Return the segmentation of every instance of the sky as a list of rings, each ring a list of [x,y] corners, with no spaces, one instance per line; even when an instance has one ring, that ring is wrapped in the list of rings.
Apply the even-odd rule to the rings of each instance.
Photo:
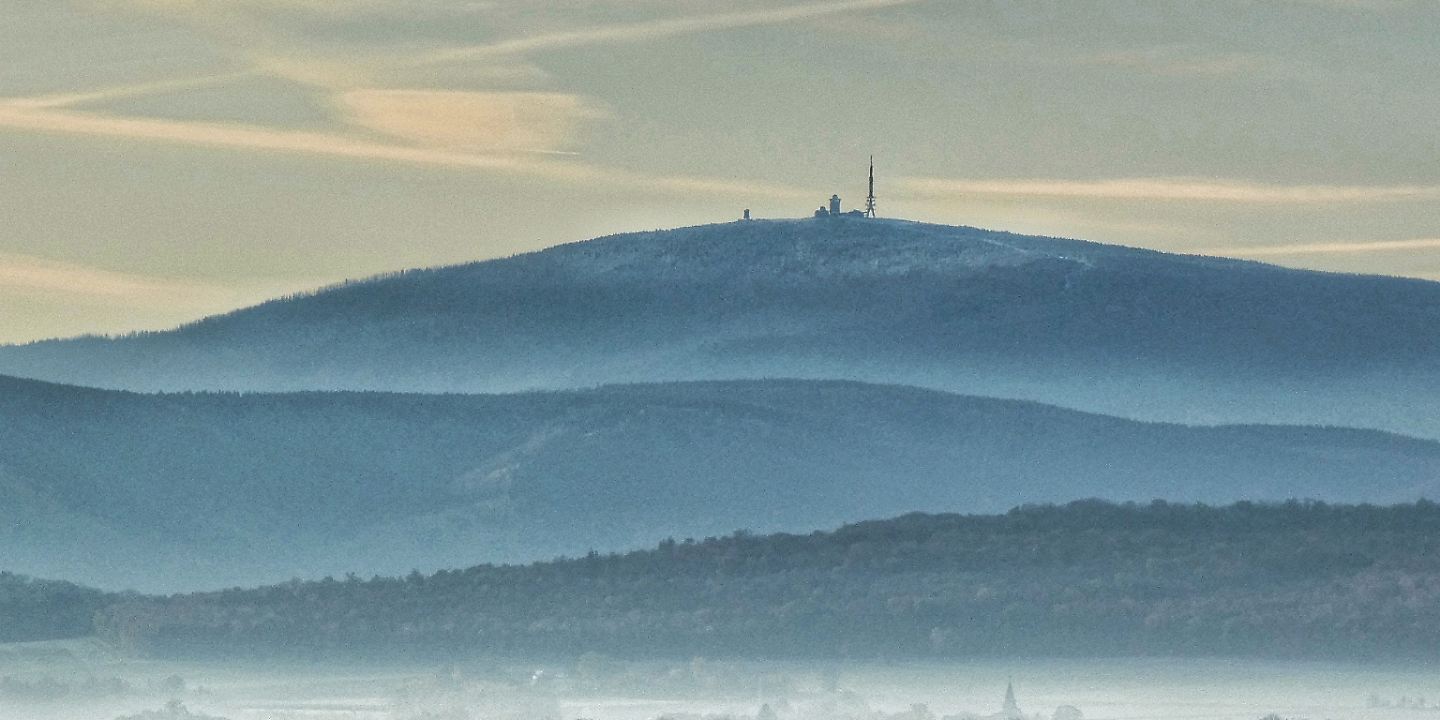
[[[805,217],[834,191],[850,206],[863,200],[868,156],[875,154],[880,215],[1265,261],[1300,268],[1440,278],[1440,2],[1390,0],[1000,2],[996,0],[345,0],[0,0],[0,343],[160,328],[289,293],[388,271],[498,257],[616,232],[729,221],[747,207],[758,217]]]

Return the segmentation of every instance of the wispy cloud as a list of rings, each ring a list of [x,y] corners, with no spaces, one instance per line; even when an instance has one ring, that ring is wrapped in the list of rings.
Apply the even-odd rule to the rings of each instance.
[[[1112,200],[1192,201],[1268,204],[1299,204],[1354,203],[1440,199],[1440,185],[1372,185],[1270,184],[1236,180],[1216,180],[1192,178],[1129,178],[1098,180],[905,178],[899,181],[904,192],[923,197],[944,197],[968,195],[1068,198]]]
[[[156,0],[147,4],[154,10],[228,20],[220,24],[243,36],[253,54],[251,69],[228,74],[148,82],[63,94],[0,100],[0,130],[78,135],[245,151],[295,154],[514,173],[572,182],[623,179],[633,189],[795,197],[808,193],[790,188],[691,176],[648,176],[539,157],[568,152],[586,123],[608,118],[610,112],[594,101],[571,94],[512,90],[473,91],[365,86],[365,79],[387,71],[473,59],[487,60],[481,67],[520,68],[517,57],[531,51],[612,43],[637,42],[684,34],[781,23],[912,3],[918,0],[841,0],[587,27],[570,31],[543,33],[477,46],[453,48],[412,57],[381,53],[341,67],[332,62],[274,52],[276,44],[250,17],[237,28],[229,20],[232,7],[186,0]],[[256,75],[273,75],[310,85],[330,99],[337,111],[335,130],[301,130],[260,125],[147,117],[78,110],[75,105],[211,86]],[[251,8],[287,7],[287,3],[264,1]],[[306,3],[306,7],[328,8],[326,3]]]
[[[379,142],[332,133],[283,130],[268,127],[93,114],[45,108],[31,108],[20,105],[0,105],[0,127],[35,132],[97,136],[146,141],[155,141],[196,146],[304,154],[417,164],[513,170],[525,169],[526,163],[514,157],[453,152],[428,148]]]
[[[574,94],[535,92],[475,92],[424,90],[363,89],[341,93],[337,99],[351,123],[426,146],[483,150],[529,150],[553,152],[572,145],[583,125],[593,121],[611,118],[610,112],[594,102]]]
[[[1103,67],[1131,70],[1167,77],[1233,77],[1295,79],[1306,75],[1310,70],[1306,65],[1279,56],[1250,52],[1225,51],[1187,45],[1159,45],[1150,47],[1108,50],[1067,58],[1067,62]]]
[[[435,64],[468,60],[519,55],[532,52],[605,44],[642,42],[673,36],[792,22],[842,13],[878,9],[913,3],[918,0],[842,0],[736,12],[719,13],[590,27],[573,30],[539,34],[486,44],[440,50],[417,57],[413,62],[417,64]]]
[[[1402,9],[1408,6],[1412,6],[1416,4],[1405,0],[1301,0],[1306,4],[1328,7],[1336,9],[1363,11],[1389,11]]]
[[[322,286],[334,278],[283,278],[251,276],[231,277],[222,280],[203,280],[130,273],[28,255],[0,253],[0,307],[6,308],[5,322],[0,324],[0,344],[92,333],[128,332],[143,329],[165,329],[193,319],[257,303],[269,298]]]
[[[1246,257],[1308,255],[1321,254],[1358,254],[1431,249],[1440,249],[1440,237],[1402,240],[1359,242],[1338,242],[1219,247],[1201,251],[1205,254]]]
[[[594,101],[572,94],[510,90],[481,92],[366,86],[366,80],[385,73],[474,59],[510,73],[529,67],[516,57],[532,51],[613,43],[639,42],[678,35],[781,23],[908,4],[919,0],[841,0],[595,26],[407,56],[381,52],[347,64],[280,52],[264,26],[248,16],[232,18],[232,10],[288,8],[288,0],[263,0],[243,7],[187,0],[147,0],[141,4],[159,12],[194,16],[211,23],[216,32],[237,33],[253,66],[237,73],[147,82],[72,93],[0,100],[0,130],[99,137],[255,152],[280,153],[513,173],[569,182],[623,181],[630,190],[669,192],[708,192],[733,196],[809,197],[810,191],[774,185],[692,176],[645,175],[542,156],[567,153],[586,123],[609,117],[609,111]],[[312,86],[332,102],[337,111],[335,130],[300,130],[259,125],[135,116],[76,109],[75,105],[211,86],[256,75],[273,75]],[[305,1],[304,8],[334,8],[330,3]]]
[[[254,76],[255,71],[240,71],[232,73],[123,85],[82,92],[20,97],[4,100],[5,104],[15,107],[32,108],[54,108],[150,95],[215,86]]]
[[[814,194],[810,191],[772,184],[689,176],[652,176],[569,161],[554,160],[533,151],[490,153],[376,140],[338,133],[283,130],[268,127],[93,114],[53,108],[38,108],[0,103],[0,128],[41,133],[81,135],[224,149],[306,155],[363,161],[503,172],[594,186],[601,183],[619,185],[631,190],[676,193],[704,192],[740,197],[799,198]]]
[[[11,292],[36,292],[48,295],[58,295],[95,303],[121,303],[132,306],[163,307],[176,303],[222,304],[233,300],[235,293],[228,288],[190,281],[131,274],[29,256],[0,253],[0,290]]]
[[[415,87],[424,88],[443,87],[456,81],[463,87],[509,88],[546,86],[552,78],[545,70],[520,58],[443,66],[415,65],[413,55],[392,51],[351,52],[319,57],[294,52],[282,53],[273,50],[267,53],[255,53],[247,58],[257,72],[321,90],[336,91],[374,87]]]
[[[314,46],[303,42],[287,15],[301,11],[317,23],[370,15],[380,10],[398,17],[403,13],[433,16],[437,8],[456,18],[469,15],[515,14],[494,3],[455,4],[404,8],[400,5],[369,0],[337,3],[327,0],[98,0],[106,6],[147,10],[165,18],[181,18],[211,34],[267,70],[301,82],[353,86],[366,84],[355,75],[371,78],[404,70],[475,60],[502,60],[511,63],[527,53],[587,46],[642,42],[691,34],[788,23],[923,2],[919,0],[832,0],[613,23],[590,24],[564,30],[544,31],[478,44],[447,47],[419,53],[397,54],[395,46],[330,47],[340,55],[328,59],[312,57]]]

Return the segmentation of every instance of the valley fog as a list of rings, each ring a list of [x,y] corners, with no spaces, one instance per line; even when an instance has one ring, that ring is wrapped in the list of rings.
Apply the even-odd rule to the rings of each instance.
[[[1440,1],[1140,2],[927,2],[923,0],[0,0],[0,683],[0,720],[1440,720],[1440,154],[1432,127],[1440,108]]]
[[[208,718],[235,720],[683,720],[773,717],[782,720],[919,720],[1005,718],[1256,720],[1273,714],[1282,718],[1440,718],[1440,668],[1424,664],[1397,665],[1206,659],[982,660],[963,662],[784,662],[749,660],[627,661],[591,654],[568,660],[479,659],[449,665],[365,666],[294,663],[174,663],[122,659],[95,641],[0,645],[0,717],[16,720],[197,720]],[[1013,683],[1016,714],[1006,714],[1006,683]]]

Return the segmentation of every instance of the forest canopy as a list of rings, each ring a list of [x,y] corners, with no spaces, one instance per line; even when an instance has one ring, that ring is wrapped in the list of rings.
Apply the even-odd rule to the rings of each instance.
[[[1440,506],[1429,502],[1383,507],[1300,502],[1214,507],[1157,502],[1145,505],[1083,501],[1061,506],[1026,506],[998,516],[916,514],[805,535],[736,533],[727,537],[663,542],[655,549],[514,566],[487,566],[394,578],[350,577],[168,597],[116,597],[96,614],[96,632],[135,652],[174,657],[245,653],[310,657],[448,657],[486,655],[574,655],[592,651],[614,656],[916,657],[1186,655],[1337,657],[1440,657]]]

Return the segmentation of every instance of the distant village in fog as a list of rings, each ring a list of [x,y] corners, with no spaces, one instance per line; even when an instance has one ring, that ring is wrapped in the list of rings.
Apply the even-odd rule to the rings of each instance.
[[[862,698],[853,693],[838,691],[820,699],[801,702],[764,703],[754,716],[691,714],[666,714],[656,720],[951,720],[1083,720],[1084,715],[1078,708],[1068,705],[1059,706],[1051,714],[1035,713],[1028,714],[1022,710],[1017,700],[1013,683],[1007,685],[999,711],[991,713],[961,712],[955,714],[937,715],[927,704],[914,704],[906,710],[890,713],[870,709]]]

